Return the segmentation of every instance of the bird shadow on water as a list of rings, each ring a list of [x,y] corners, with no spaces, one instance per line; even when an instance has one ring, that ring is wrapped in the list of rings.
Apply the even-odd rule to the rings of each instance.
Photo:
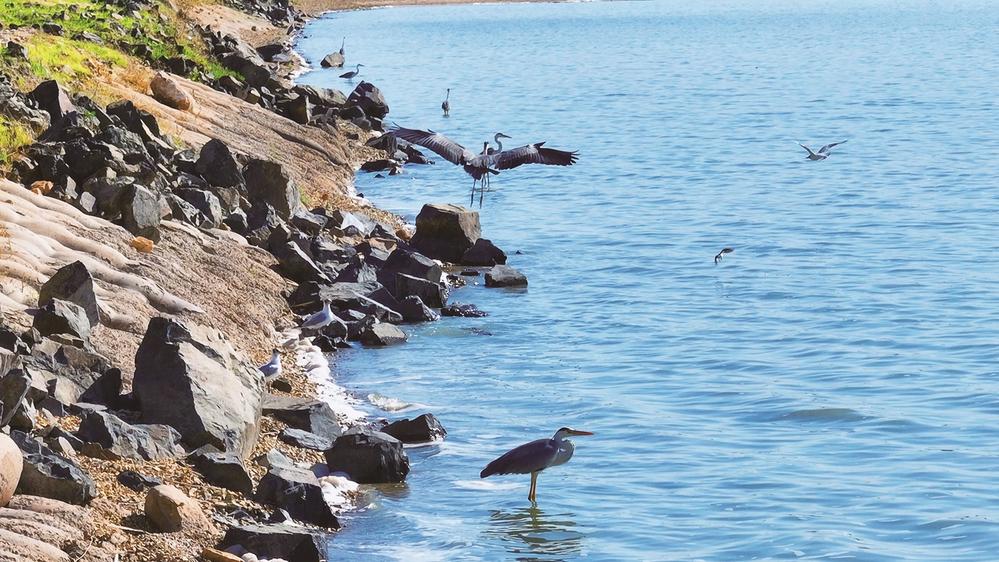
[[[570,559],[583,552],[584,534],[575,530],[576,524],[569,513],[547,514],[536,506],[523,508],[496,510],[490,512],[489,524],[484,533],[490,538],[504,544],[508,552],[515,554],[518,561],[553,561]]]

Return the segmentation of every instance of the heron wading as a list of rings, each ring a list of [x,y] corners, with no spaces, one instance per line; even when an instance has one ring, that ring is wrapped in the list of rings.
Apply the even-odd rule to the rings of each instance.
[[[489,463],[480,473],[480,478],[486,478],[495,474],[531,474],[531,485],[528,498],[531,502],[536,502],[537,479],[540,472],[550,467],[567,463],[573,457],[575,446],[567,437],[572,436],[588,436],[594,434],[591,432],[562,427],[549,439],[540,439],[518,446]]]

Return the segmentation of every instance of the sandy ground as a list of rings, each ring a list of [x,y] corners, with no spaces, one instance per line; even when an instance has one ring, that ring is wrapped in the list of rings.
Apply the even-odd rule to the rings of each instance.
[[[267,44],[284,42],[288,36],[288,30],[274,25],[267,19],[241,12],[231,7],[220,4],[202,4],[182,13],[187,18],[193,23],[211,27],[224,35],[229,34],[240,37],[256,47]]]

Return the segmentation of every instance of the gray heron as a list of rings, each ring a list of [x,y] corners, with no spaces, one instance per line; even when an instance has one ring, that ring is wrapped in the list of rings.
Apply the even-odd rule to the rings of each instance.
[[[345,54],[345,47],[344,49],[345,41],[345,37],[343,37],[340,49],[339,50],[339,54],[342,56],[346,55]]]
[[[480,207],[482,200],[481,194],[489,183],[488,175],[498,175],[500,171],[515,168],[525,164],[536,164],[566,166],[574,164],[578,158],[578,152],[561,150],[544,147],[544,141],[504,151],[500,139],[511,137],[500,132],[493,136],[498,148],[494,151],[485,150],[483,154],[477,155],[444,135],[430,130],[426,131],[395,126],[389,131],[394,135],[407,141],[429,149],[452,163],[463,167],[464,171],[473,177],[472,195],[474,200],[475,183],[482,180],[480,187]]]
[[[345,73],[340,75],[340,78],[344,78],[349,80],[359,75],[359,68],[365,65],[358,63],[355,68],[355,71],[349,71]]]
[[[444,117],[449,117],[450,107],[449,98],[450,92],[450,88],[448,88],[446,94],[446,99],[442,102],[441,107],[442,108]]]
[[[542,471],[550,467],[564,464],[572,458],[574,451],[574,444],[566,437],[594,435],[592,432],[577,430],[567,427],[562,427],[549,439],[540,439],[518,446],[489,463],[480,473],[480,478],[485,478],[495,474],[531,474],[531,485],[528,498],[532,503],[536,501],[537,478]]]
[[[280,352],[276,349],[273,350],[271,358],[269,362],[259,367],[260,372],[264,375],[265,379],[271,379],[279,377],[282,371]]]
[[[721,250],[714,258],[714,262],[715,264],[719,263],[722,259],[723,255],[734,252],[733,248],[726,247]]]
[[[808,152],[806,158],[813,161],[823,160],[829,157],[831,149],[836,146],[847,142],[846,140],[838,142],[832,143],[823,146],[816,152],[813,151],[808,147],[800,143],[797,143]]]

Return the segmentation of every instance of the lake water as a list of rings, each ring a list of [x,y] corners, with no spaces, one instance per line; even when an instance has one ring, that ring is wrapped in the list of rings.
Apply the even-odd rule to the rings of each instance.
[[[331,560],[996,560],[999,544],[999,16],[992,2],[698,2],[672,1],[395,8],[329,15],[309,25],[299,48],[315,64],[347,36],[346,58],[383,91],[398,124],[441,131],[476,151],[498,130],[512,136],[506,147],[540,141],[581,152],[573,168],[526,166],[499,175],[480,212],[484,231],[530,279],[529,290],[462,289],[451,297],[491,312],[486,319],[451,319],[408,329],[412,340],[402,347],[344,352],[335,359],[340,382],[361,396],[376,393],[416,405],[403,411],[368,410],[391,419],[433,411],[450,431],[443,445],[409,450],[413,470],[406,484],[373,492],[332,542]],[[401,177],[358,176],[357,188],[372,200],[411,219],[425,202],[468,203],[469,177],[439,157],[435,166],[409,166]],[[593,431],[596,436],[577,438],[575,459],[540,475],[536,510],[527,502],[528,476],[477,477],[484,464],[514,445],[546,436],[564,424]],[[826,161],[810,162],[796,141],[814,146],[849,139]],[[301,81],[350,90],[337,69],[309,72]],[[445,120],[438,107],[451,86],[452,116]],[[735,249],[716,265],[712,257],[726,245]]]

